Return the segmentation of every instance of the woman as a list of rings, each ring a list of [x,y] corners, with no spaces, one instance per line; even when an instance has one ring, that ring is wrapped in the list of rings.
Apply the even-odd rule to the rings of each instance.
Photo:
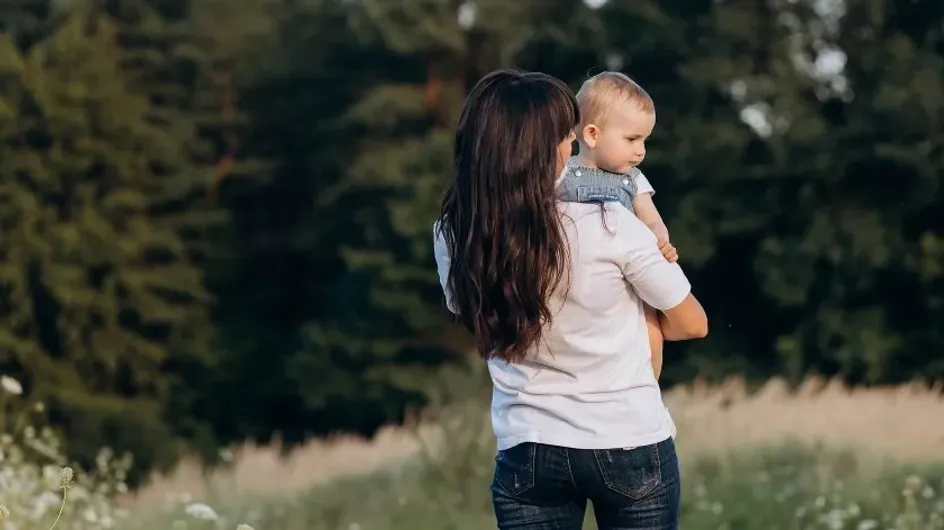
[[[679,470],[669,417],[651,367],[643,300],[658,310],[667,341],[705,336],[707,320],[681,268],[664,259],[651,232],[626,209],[593,204],[556,202],[555,185],[570,154],[579,112],[573,93],[560,81],[543,74],[500,70],[487,75],[471,90],[457,126],[453,178],[443,201],[441,216],[434,229],[437,266],[448,306],[471,332],[493,378],[492,424],[499,444],[492,493],[499,529],[565,530],[582,528],[587,500],[592,501],[599,529],[677,529],[680,495]]]

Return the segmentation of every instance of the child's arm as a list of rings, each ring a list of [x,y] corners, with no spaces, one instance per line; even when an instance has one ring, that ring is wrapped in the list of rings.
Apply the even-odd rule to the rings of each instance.
[[[633,180],[636,188],[633,200],[633,207],[637,216],[655,235],[662,242],[668,243],[670,240],[669,234],[666,226],[652,199],[655,192],[654,188],[643,173],[637,168],[633,168],[629,174]]]
[[[653,201],[651,193],[642,193],[636,195],[633,199],[633,207],[638,217],[659,239],[670,240],[667,228]]]
[[[652,193],[642,193],[636,195],[633,199],[633,206],[637,216],[656,236],[658,240],[660,249],[667,260],[674,262],[678,260],[678,256],[677,249],[670,243],[669,234],[666,226],[654,204],[652,197]]]

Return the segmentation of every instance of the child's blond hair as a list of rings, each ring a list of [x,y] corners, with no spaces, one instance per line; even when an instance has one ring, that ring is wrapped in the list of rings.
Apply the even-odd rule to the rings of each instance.
[[[601,128],[605,123],[609,108],[616,102],[629,102],[634,103],[642,110],[646,112],[655,112],[654,101],[645,90],[628,76],[619,72],[605,71],[591,77],[585,81],[576,96],[580,111],[581,119],[580,128],[591,123]]]

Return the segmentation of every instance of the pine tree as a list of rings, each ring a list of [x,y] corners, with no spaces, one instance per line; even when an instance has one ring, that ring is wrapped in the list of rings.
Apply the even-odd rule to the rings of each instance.
[[[357,153],[345,169],[344,178],[333,189],[339,203],[347,204],[353,222],[348,229],[351,236],[342,243],[342,256],[348,269],[335,296],[336,305],[355,309],[335,312],[309,326],[309,349],[298,358],[303,365],[318,366],[315,357],[342,357],[369,394],[410,390],[422,392],[429,367],[439,365],[454,355],[443,344],[442,330],[447,321],[432,261],[432,227],[451,168],[453,128],[468,85],[475,81],[486,61],[496,68],[503,59],[498,41],[503,37],[497,29],[482,25],[482,17],[511,26],[515,19],[495,16],[523,10],[525,6],[494,3],[433,2],[413,0],[397,4],[372,0],[351,6],[350,18],[364,47],[363,60],[373,75],[373,83],[358,94],[358,99],[345,114],[345,123],[357,133],[358,141],[349,147]]]
[[[815,2],[782,5],[781,20],[790,21],[803,46],[793,56],[800,65],[828,65],[832,70],[798,68],[796,75],[803,80],[794,104],[780,112],[788,126],[770,138],[785,176],[778,192],[783,209],[774,219],[779,232],[761,239],[755,267],[767,295],[803,317],[777,340],[777,347],[794,377],[810,369],[868,383],[944,377],[944,363],[927,353],[941,349],[944,339],[937,323],[942,316],[940,291],[944,281],[944,232],[940,191],[944,182],[944,142],[941,125],[944,115],[943,8],[934,2],[880,1],[864,0],[833,5],[827,12]]]
[[[227,236],[233,242],[234,258],[217,269],[213,282],[219,298],[216,314],[227,354],[215,372],[201,382],[196,413],[214,426],[214,435],[221,442],[252,438],[265,441],[276,435],[289,445],[309,436],[340,429],[371,431],[391,418],[385,409],[399,400],[374,390],[364,391],[368,385],[348,358],[322,349],[310,356],[300,329],[311,323],[344,315],[356,321],[361,308],[344,289],[362,289],[349,275],[337,249],[353,234],[355,206],[332,191],[344,177],[357,134],[343,122],[343,113],[374,80],[370,67],[383,56],[372,57],[348,27],[349,5],[327,0],[256,2],[265,13],[249,20],[271,26],[269,35],[242,25],[250,36],[238,38],[230,33],[213,37],[238,49],[234,75],[238,113],[249,125],[238,124],[238,158],[244,169],[229,174],[219,185],[218,201],[233,213],[233,227]],[[229,4],[238,16],[253,12],[253,5]],[[266,166],[267,170],[246,170],[246,160]],[[213,28],[220,15],[212,15],[203,26]],[[241,401],[239,410],[228,406],[235,398]]]
[[[275,24],[283,16],[281,2],[266,0],[242,2],[171,0],[133,0],[108,3],[107,10],[117,23],[125,50],[123,66],[137,89],[149,95],[151,118],[172,126],[194,169],[191,188],[182,188],[173,205],[175,227],[183,238],[193,261],[204,269],[213,299],[213,319],[217,329],[213,349],[215,359],[210,372],[204,364],[176,365],[183,378],[168,405],[168,423],[211,463],[219,459],[218,445],[243,439],[244,431],[234,435],[223,420],[231,402],[223,398],[216,381],[237,382],[236,394],[246,391],[251,384],[231,368],[247,345],[233,330],[253,332],[266,317],[243,279],[234,278],[246,263],[255,265],[252,247],[238,229],[251,214],[241,198],[254,202],[259,198],[253,192],[271,181],[272,165],[252,148],[256,126],[247,124],[250,116],[242,99],[249,87],[260,77],[278,51],[270,52],[277,38]],[[256,317],[233,326],[228,315],[244,307]],[[252,351],[263,357],[271,357],[273,342]],[[248,414],[242,414],[238,425],[254,425]],[[258,377],[252,370],[244,375],[249,381]],[[266,425],[268,414],[258,421]]]
[[[7,35],[21,49],[31,46],[48,35],[54,28],[62,13],[53,0],[20,0],[16,2],[6,2],[0,5],[0,31]]]
[[[199,177],[175,129],[151,118],[148,95],[133,90],[123,67],[124,58],[116,27],[109,19],[89,11],[77,11],[52,35],[22,53],[6,38],[2,48],[3,100],[0,215],[4,225],[0,277],[4,318],[0,324],[0,361],[21,371],[33,397],[47,401],[55,421],[66,428],[70,453],[89,464],[99,447],[107,445],[132,450],[142,471],[154,464],[169,464],[176,454],[175,434],[166,420],[166,404],[178,386],[178,365],[206,365],[213,331],[209,318],[210,301],[202,270],[191,261],[174,203],[196,186]]]

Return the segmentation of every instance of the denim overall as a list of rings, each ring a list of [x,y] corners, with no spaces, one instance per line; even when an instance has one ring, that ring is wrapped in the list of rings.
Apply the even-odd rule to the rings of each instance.
[[[618,202],[635,214],[632,201],[637,192],[636,176],[640,171],[636,168],[631,169],[629,173],[624,174],[614,173],[597,168],[593,168],[577,164],[576,157],[572,157],[567,163],[564,171],[564,175],[557,189],[558,199],[565,202]]]

